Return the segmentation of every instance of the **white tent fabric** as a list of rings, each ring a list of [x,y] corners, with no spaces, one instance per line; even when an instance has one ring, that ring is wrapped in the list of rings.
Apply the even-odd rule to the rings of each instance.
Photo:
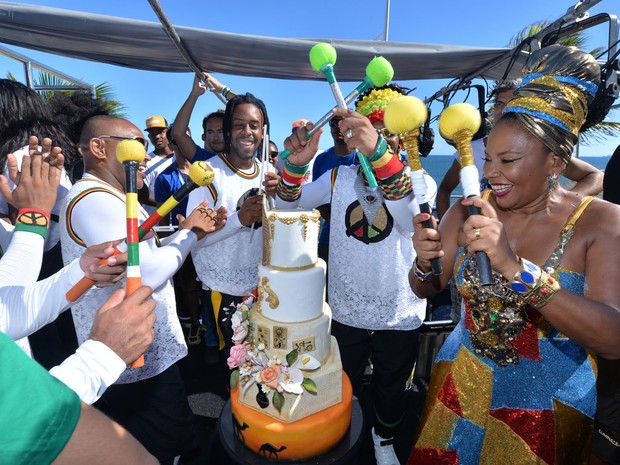
[[[200,67],[211,72],[235,75],[301,80],[323,80],[321,76],[311,69],[308,58],[309,49],[318,42],[330,42],[338,51],[338,77],[340,81],[360,81],[370,60],[375,56],[383,56],[390,61],[395,71],[394,79],[400,81],[424,79],[473,77],[480,76],[489,79],[498,79],[503,76],[511,55],[510,50],[433,44],[327,39],[287,39],[229,33],[185,27],[174,26],[186,49]],[[166,72],[186,72],[190,69],[160,24],[156,23],[47,7],[0,2],[0,42],[39,51],[75,58],[146,70]],[[519,76],[525,53],[511,69],[508,78]]]

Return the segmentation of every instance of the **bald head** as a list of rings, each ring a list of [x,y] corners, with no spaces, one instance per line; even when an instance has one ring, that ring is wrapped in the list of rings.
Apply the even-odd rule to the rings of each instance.
[[[128,139],[143,139],[142,131],[128,120],[104,115],[91,117],[84,125],[80,137],[80,148],[83,156],[85,172],[94,175],[115,186],[122,186],[124,182],[124,171],[116,156],[116,148],[121,140]]]

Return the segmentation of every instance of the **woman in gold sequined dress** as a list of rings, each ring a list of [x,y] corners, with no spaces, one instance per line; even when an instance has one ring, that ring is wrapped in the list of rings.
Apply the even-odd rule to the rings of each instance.
[[[437,357],[410,464],[577,464],[588,463],[596,402],[594,353],[612,359],[620,359],[620,287],[613,283],[620,272],[620,208],[612,204],[562,189],[557,181],[567,163],[599,81],[599,68],[594,58],[572,47],[551,46],[533,53],[526,66],[526,77],[488,138],[484,172],[493,193],[487,201],[476,197],[454,205],[442,220],[439,231],[423,228],[421,222],[428,219],[423,213],[414,220],[416,231],[412,240],[418,256],[410,273],[410,284],[419,297],[431,297],[445,287],[453,274],[463,299],[462,318]],[[480,251],[487,253],[494,271],[494,283],[490,286],[480,285],[473,253]],[[430,275],[430,259],[441,256],[445,272],[437,278]],[[483,215],[467,215],[467,205],[480,207]]]

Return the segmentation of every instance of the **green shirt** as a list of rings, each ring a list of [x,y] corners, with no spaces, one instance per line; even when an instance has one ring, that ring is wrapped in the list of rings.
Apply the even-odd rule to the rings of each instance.
[[[61,382],[52,376],[41,366],[26,355],[9,337],[0,331],[0,463],[7,465],[23,464],[28,465],[49,464],[58,456],[70,438],[78,422],[81,410],[81,403],[78,396]]]

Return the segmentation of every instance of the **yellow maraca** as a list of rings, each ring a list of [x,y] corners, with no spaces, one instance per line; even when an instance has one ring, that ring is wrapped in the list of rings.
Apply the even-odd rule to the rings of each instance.
[[[427,186],[419,155],[419,140],[420,128],[428,116],[428,111],[424,103],[419,99],[413,96],[402,96],[390,102],[384,112],[384,123],[387,129],[392,133],[398,134],[407,153],[414,193],[421,212],[431,214],[431,208],[427,196]],[[432,274],[437,275],[442,274],[442,266],[439,258],[434,258],[431,262]],[[432,219],[423,222],[424,228],[433,228]]]
[[[460,179],[465,199],[480,195],[480,189],[479,174],[474,162],[473,153],[471,143],[473,136],[481,126],[481,117],[479,112],[473,105],[465,103],[459,103],[446,108],[440,116],[439,121],[439,127],[440,133],[445,139],[454,143],[458,151],[461,168],[460,173]],[[488,256],[483,252],[476,252],[476,260],[479,278],[482,285],[489,285],[493,284],[492,272]],[[480,208],[469,206],[469,214],[481,214]]]

